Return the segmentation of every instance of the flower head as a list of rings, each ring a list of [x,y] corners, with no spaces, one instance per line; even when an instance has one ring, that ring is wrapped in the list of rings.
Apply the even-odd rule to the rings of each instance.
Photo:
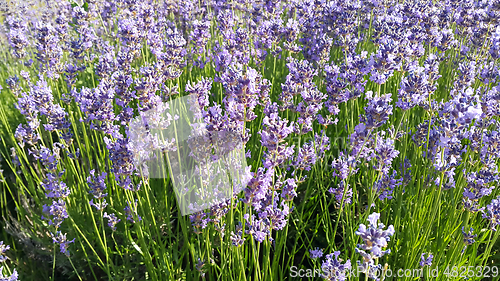
[[[500,196],[499,196],[495,199],[493,199],[489,205],[487,205],[485,211],[483,208],[482,212],[483,214],[482,216],[490,221],[491,229],[495,231],[497,231],[496,226],[500,224]]]
[[[313,259],[321,258],[323,255],[323,249],[321,249],[317,247],[315,249],[311,249],[309,250],[310,256]]]
[[[432,264],[433,256],[430,252],[427,257],[426,259],[425,257],[425,253],[422,253],[421,257],[420,266],[424,267],[425,266],[431,266]]]
[[[69,243],[74,243],[75,239],[74,237],[72,240],[67,240],[66,235],[68,234],[63,234],[59,231],[57,231],[55,235],[52,232],[51,234],[53,241],[54,244],[59,244],[60,246],[60,252],[66,254],[64,255],[69,256],[69,251],[68,249]]]
[[[373,270],[381,266],[380,264],[376,265],[374,261],[386,254],[390,254],[390,249],[384,250],[388,245],[390,238],[395,232],[394,228],[391,224],[386,231],[382,229],[386,226],[383,224],[378,222],[380,215],[379,213],[373,213],[368,216],[369,225],[368,227],[361,223],[358,230],[354,233],[361,237],[364,243],[357,246],[356,251],[358,253],[363,257],[363,262],[358,261],[358,266],[364,274],[368,274],[370,278],[376,279]]]
[[[328,254],[322,264],[321,268],[323,273],[322,277],[329,281],[343,281],[347,280],[347,271],[351,269],[351,264],[349,259],[342,265],[342,259],[337,259],[341,252],[336,251],[332,254]]]

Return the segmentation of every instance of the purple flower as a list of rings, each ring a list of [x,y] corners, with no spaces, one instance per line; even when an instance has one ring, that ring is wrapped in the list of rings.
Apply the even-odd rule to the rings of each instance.
[[[59,228],[64,219],[68,218],[69,216],[66,209],[66,204],[64,200],[60,199],[56,200],[58,201],[54,201],[53,200],[52,205],[48,206],[47,205],[43,205],[43,210],[42,212],[47,216],[52,216],[52,218],[42,216],[42,219],[48,219],[49,223],[49,225],[53,225],[57,229]]]
[[[116,119],[113,108],[114,90],[113,86],[109,80],[102,80],[97,88],[90,89],[83,86],[79,94],[74,92],[75,101],[79,104],[81,111],[87,115],[85,121],[92,124],[92,128],[103,131],[107,133],[111,133],[112,125],[111,123]]]
[[[128,201],[127,200],[127,205],[124,209],[125,213],[127,216],[127,220],[133,223],[135,223],[134,215],[136,215],[137,216],[139,221],[143,220],[142,219],[141,216],[138,215],[136,209],[137,211],[137,205],[138,199],[136,199],[134,203],[134,210],[132,210]]]
[[[284,202],[286,201],[281,201],[280,207],[278,204],[278,200],[279,196],[275,193],[269,192],[266,196],[266,198],[263,202],[262,206],[256,208],[259,212],[259,219],[262,220],[269,229],[269,231],[274,230],[281,230],[286,226],[290,212],[289,206]]]
[[[90,176],[87,177],[87,182],[91,190],[89,192],[97,199],[101,199],[107,196],[108,194],[104,192],[107,187],[105,181],[107,176],[107,172],[100,173],[102,174],[97,176],[95,175],[95,171],[94,169],[90,171]]]
[[[5,252],[10,249],[10,246],[3,243],[5,242],[1,241],[0,242],[0,263],[2,263],[6,261],[7,259],[6,255],[5,257]]]
[[[400,165],[400,167],[399,171],[402,176],[402,182],[404,186],[408,184],[411,180],[412,179],[411,172],[411,168],[412,166],[409,159],[406,156],[404,160]]]
[[[117,230],[116,229],[116,224],[122,220],[118,219],[114,213],[109,214],[109,215],[105,212],[103,216],[103,217],[108,219],[108,226],[112,228],[113,231]]]
[[[52,152],[50,149],[43,146],[39,149],[33,148],[35,149],[30,149],[29,152],[35,159],[40,160],[45,167],[49,170],[53,172],[55,172],[60,159],[59,152],[59,147],[55,145],[54,144],[54,148]]]
[[[108,205],[105,199],[100,200],[100,202],[96,203],[94,203],[94,199],[91,199],[89,202],[90,205],[94,207],[99,211],[101,211],[105,209]]]
[[[286,180],[285,180],[284,184],[282,188],[281,197],[286,201],[293,201],[293,197],[294,199],[297,195],[296,191],[297,185],[296,181],[294,178],[290,178]]]
[[[231,244],[236,247],[239,247],[243,245],[246,239],[244,237],[243,238],[241,233],[236,234],[233,232],[231,232],[231,238],[230,236],[231,242]]]
[[[62,198],[66,197],[70,194],[70,190],[69,189],[64,182],[60,181],[59,176],[57,176],[51,173],[47,173],[47,177],[41,185],[45,189],[46,193],[45,192],[46,197],[51,198]]]
[[[362,244],[358,244],[355,250],[363,257],[363,262],[358,261],[358,266],[363,273],[367,274],[372,278],[374,278],[373,271],[376,267],[374,261],[383,256],[390,253],[390,249],[382,250],[387,247],[391,236],[395,233],[394,228],[391,224],[386,231],[382,229],[386,226],[383,224],[378,222],[380,215],[379,213],[373,213],[368,216],[369,225],[368,227],[361,223],[358,230],[354,233],[361,237],[364,243]]]
[[[24,79],[29,81],[30,79],[30,73],[26,71],[22,70],[20,72],[21,77],[24,78]]]
[[[321,258],[323,255],[323,249],[321,249],[317,247],[315,249],[311,249],[309,250],[310,256],[310,258],[314,259]]]
[[[384,84],[393,74],[396,69],[400,68],[401,58],[398,54],[398,47],[400,43],[395,40],[385,36],[380,40],[380,46],[376,52],[371,57],[369,63],[373,70],[372,69],[370,80],[371,80],[378,84]]]
[[[459,74],[458,78],[454,82],[454,88],[462,90],[471,87],[476,77],[476,71],[477,67],[475,59],[470,61],[467,61],[460,63],[458,69],[460,74]]]
[[[236,234],[235,232],[231,232],[230,238],[231,240],[231,244],[236,247],[242,246],[244,243],[246,239],[243,235],[243,231],[242,227],[243,227],[241,222],[240,222],[235,226]]]
[[[373,157],[376,159],[377,163],[374,169],[378,171],[382,171],[385,174],[387,174],[389,170],[393,160],[399,155],[399,151],[395,149],[394,141],[391,137],[384,139],[381,135],[377,134],[376,139],[376,145],[375,150],[373,153]]]
[[[299,148],[298,153],[295,159],[292,163],[292,164],[296,169],[310,171],[312,166],[316,163],[317,157],[317,155],[315,151],[315,146],[312,141],[305,143],[303,146]]]
[[[314,92],[305,93],[306,97],[312,96],[317,96],[323,98],[322,93],[315,93],[317,90],[315,85],[313,82],[313,78],[319,73],[308,61],[304,60],[298,60],[289,56],[287,59],[287,66],[289,70],[289,73],[286,78],[285,84],[282,84],[282,92],[280,96],[280,100],[283,104],[283,108],[289,108],[293,107],[293,97],[300,94],[305,90]]]
[[[133,160],[134,159],[134,155],[130,147],[128,138],[119,138],[113,141],[105,136],[104,140],[109,151],[110,155],[110,159],[113,163],[113,171],[116,176],[122,175],[127,176],[132,175],[135,168]],[[127,178],[123,185],[124,186],[128,184],[131,179]]]
[[[409,69],[409,75],[402,78],[398,95],[399,99],[396,105],[402,109],[406,110],[420,105],[427,106],[429,96],[432,95],[437,88],[433,83],[435,81],[441,76],[434,73],[438,73],[438,68],[439,63],[436,59],[436,55],[430,54],[423,67],[417,66]]]
[[[283,142],[286,137],[293,132],[293,124],[288,125],[289,121],[280,117],[277,110],[277,104],[275,103],[266,107],[267,113],[262,122],[263,128],[261,132],[260,131],[262,145],[267,148],[271,151],[277,149],[279,145]]]
[[[500,58],[500,28],[498,25],[493,33],[492,32],[491,39],[491,43],[489,51],[490,56],[494,59],[496,60],[496,59]]]
[[[113,81],[116,81],[118,85],[123,85],[124,80],[122,80],[126,77],[117,77],[122,73],[118,70],[119,60],[120,62],[120,66],[125,73],[129,70],[130,66],[123,61],[128,58],[123,58],[123,52],[118,53],[117,58],[115,55],[114,47],[108,43],[102,45],[103,49],[100,54],[98,58],[98,62],[95,63],[95,71],[97,75],[102,78],[106,78],[111,76],[113,78],[118,78],[118,80],[113,79]],[[112,76],[116,70],[118,73]],[[128,80],[128,78],[124,81]]]
[[[3,281],[17,281],[18,279],[18,273],[15,268],[10,276],[4,276],[3,273],[3,267],[4,266],[0,267],[0,280]]]
[[[57,130],[70,129],[71,124],[67,121],[66,116],[69,113],[66,113],[62,107],[58,104],[53,104],[50,109],[50,111],[47,116],[48,118],[48,124],[44,124],[44,129],[47,131],[53,131]],[[69,133],[65,138],[66,141],[66,139],[70,139],[71,133]]]
[[[22,124],[19,124],[15,132],[14,137],[18,140],[19,144],[20,147],[24,147],[26,143],[27,144],[31,146],[35,146],[40,139],[40,137],[37,131],[36,132],[36,128],[32,128],[31,126],[26,126]],[[38,126],[38,123],[31,123],[31,125],[37,124]]]
[[[21,98],[19,98],[16,108],[27,118],[29,122],[36,118],[38,113],[40,113],[43,115],[48,115],[53,104],[53,99],[52,91],[45,80],[41,79],[34,85],[30,83],[30,88],[28,93],[23,93]]]
[[[376,191],[380,200],[389,199],[393,199],[392,195],[395,187],[401,185],[402,183],[402,179],[396,179],[397,172],[393,171],[392,175],[386,174],[379,180],[374,184],[374,188]]]
[[[34,31],[36,42],[36,56],[37,60],[41,63],[41,68],[42,72],[47,73],[48,77],[57,79],[59,75],[57,74],[57,70],[61,68],[60,63],[63,53],[61,46],[59,37],[56,30],[49,21],[37,21],[35,24],[35,33]]]
[[[15,76],[11,76],[6,79],[5,82],[8,87],[13,93],[15,97],[19,97],[21,89],[19,81],[19,79],[16,74]],[[20,108],[23,108],[23,106],[19,106],[18,108],[17,104],[16,107],[18,110],[22,110]],[[30,96],[26,94],[25,94],[24,96]],[[31,100],[27,100],[30,102],[31,102]],[[26,117],[26,114],[22,114],[25,115]]]
[[[215,69],[217,72],[221,72],[225,70],[233,61],[233,57],[228,51],[228,50],[218,45],[217,41],[214,46],[214,50],[212,52],[211,56],[212,56],[211,60],[213,61]]]
[[[260,201],[264,199],[271,185],[272,181],[272,173],[261,167],[262,168],[258,168],[257,172],[252,173],[252,177],[247,184],[247,186],[244,190],[244,198],[241,200],[246,204],[253,205],[254,207],[259,205]]]
[[[205,276],[205,272],[203,271],[206,271],[202,268],[205,266],[205,261],[204,261],[199,258],[198,257],[198,261],[195,266],[197,270],[203,278]]]
[[[211,220],[208,215],[208,214],[202,211],[199,211],[189,216],[190,219],[195,233],[197,234],[201,234],[202,233],[202,229],[206,228],[208,224]]]
[[[124,108],[135,98],[136,98],[135,91],[130,90],[130,87],[134,81],[131,75],[126,73],[121,70],[113,72],[111,79],[114,83],[114,92],[119,99],[116,100],[116,103]]]
[[[351,268],[351,264],[349,259],[342,265],[342,259],[338,259],[340,252],[336,251],[332,254],[326,255],[326,259],[322,262],[321,268],[323,273],[322,276],[325,279],[329,281],[346,281],[348,276],[348,272]]]
[[[486,206],[486,208],[481,210],[482,212],[482,217],[489,220],[490,221],[490,225],[492,230],[496,231],[496,226],[500,224],[500,196],[496,197],[498,198],[492,200],[491,203]]]
[[[140,112],[146,112],[159,106],[162,98],[155,93],[160,89],[162,81],[166,80],[163,74],[159,71],[158,67],[146,66],[140,68],[141,77],[135,79],[135,96],[139,102],[139,108],[138,106]]]
[[[28,32],[28,25],[29,21],[28,21],[20,14],[15,15],[11,15],[6,18],[6,22],[9,29],[7,35],[8,40],[14,54],[17,58],[21,58],[25,57],[27,53],[25,48],[28,47],[30,43],[26,35]]]
[[[74,243],[75,239],[75,238],[71,240],[67,240],[66,235],[68,234],[63,234],[59,231],[57,231],[55,235],[52,232],[51,234],[53,241],[54,244],[59,244],[60,248],[60,252],[65,254],[65,255],[69,257],[70,254],[68,249],[69,245],[69,243]]]
[[[325,80],[327,82],[326,91],[327,89],[328,99],[326,105],[330,113],[336,115],[341,111],[338,107],[338,104],[348,101],[350,97],[348,86],[344,73],[341,73],[341,68],[336,65],[325,65],[325,71],[326,75]]]
[[[356,166],[355,157],[349,155],[347,156],[343,153],[345,152],[340,152],[339,158],[333,160],[332,163],[332,167],[334,170],[333,175],[334,177],[338,177],[342,180],[346,180],[348,176],[357,172]]]
[[[120,40],[122,44],[127,46],[132,49],[139,49],[141,42],[145,35],[143,30],[137,25],[140,23],[132,18],[127,18],[118,20],[118,33],[120,36]]]
[[[115,177],[116,182],[118,186],[122,187],[123,189],[133,191],[135,192],[139,190],[142,183],[142,179],[137,185],[133,184],[131,177],[127,175],[127,176],[116,174]]]
[[[205,108],[209,106],[209,98],[210,90],[212,86],[212,82],[211,79],[207,79],[203,77],[198,83],[192,85],[190,81],[187,82],[185,91],[189,93],[193,99],[190,105],[190,109],[193,113],[195,118],[200,119],[203,117],[202,112]]]
[[[299,134],[304,134],[312,130],[312,122],[316,117],[323,106],[323,101],[327,96],[318,90],[314,84],[311,86],[305,89],[301,92],[302,100],[295,108],[295,111],[301,115],[298,118],[295,128],[295,132]]]
[[[427,266],[431,266],[432,264],[433,256],[430,252],[427,257],[426,259],[425,257],[425,253],[422,253],[421,257],[420,266],[422,267]]]
[[[318,134],[314,134],[314,140],[306,143],[301,147],[295,161],[291,164],[293,164],[297,170],[298,169],[309,171],[311,170],[311,166],[315,164],[318,159],[322,159],[324,156],[326,151],[330,149],[330,140],[321,130],[322,137]]]
[[[482,173],[470,172],[466,177],[467,181],[467,185],[464,187],[463,198],[464,205],[469,211],[474,212],[479,210],[479,201],[482,197],[490,195],[495,187],[490,185],[491,182],[496,180],[498,177],[496,171],[491,178],[486,177],[486,169],[482,169]]]
[[[473,245],[471,244],[475,243],[475,239],[477,236],[477,234],[472,234],[474,233],[474,229],[472,228],[467,232],[466,233],[465,228],[464,226],[462,227],[463,241],[466,247],[469,245]]]
[[[285,26],[282,31],[282,35],[284,39],[284,45],[285,49],[293,53],[297,53],[297,52],[301,51],[301,49],[296,42],[299,36],[300,30],[299,22],[293,18],[289,18]]]
[[[248,229],[246,230],[246,234],[250,234],[256,241],[260,243],[264,241],[267,236],[270,235],[271,231],[269,228],[269,224],[268,226],[263,219],[256,219],[255,215],[249,216],[249,214],[245,214],[244,217],[247,222]],[[272,239],[272,237],[269,238]]]
[[[373,96],[373,91],[366,92],[366,97],[368,100],[368,104],[365,108],[365,115],[360,115],[360,121],[365,124],[368,129],[381,127],[385,122],[386,123],[392,113],[393,106],[391,104],[391,94],[387,94],[380,96]]]
[[[277,106],[275,103],[267,106],[264,113],[266,114],[263,120],[263,127],[260,132],[262,145],[269,149],[265,153],[263,161],[265,168],[272,168],[281,165],[292,156],[294,146],[288,147],[286,142],[284,140],[287,136],[293,132],[293,124],[289,125],[287,120],[283,120],[278,114]]]
[[[349,187],[349,184],[347,184],[347,188],[344,188],[344,181],[339,182],[339,187],[335,188],[331,187],[328,191],[333,195],[335,196],[337,206],[340,207],[342,204],[342,208],[346,204],[350,204],[352,201],[352,194],[353,196],[352,188]]]
[[[351,153],[350,151],[349,158],[350,166],[355,167],[357,163],[357,160],[365,158],[367,161],[371,159],[373,155],[373,139],[372,134],[373,128],[369,129],[365,124],[361,123],[355,126],[354,131],[349,137],[349,144],[351,148]]]
[[[211,22],[207,20],[199,20],[195,19],[192,23],[193,28],[190,32],[188,40],[193,43],[194,54],[203,54],[205,51],[205,47],[211,36],[210,30]]]
[[[234,120],[242,122],[246,122],[254,120],[257,117],[253,111],[257,104],[259,96],[268,91],[269,81],[263,78],[255,69],[248,67],[245,69],[242,64],[237,63],[230,66],[222,73],[218,79],[223,85],[227,95],[223,101],[229,116]]]
[[[157,54],[157,56],[164,72],[163,74],[169,79],[174,79],[180,76],[182,72],[181,70],[185,65],[185,59],[187,52],[185,47],[187,43],[183,36],[181,32],[176,29],[169,28],[166,30],[165,51]]]

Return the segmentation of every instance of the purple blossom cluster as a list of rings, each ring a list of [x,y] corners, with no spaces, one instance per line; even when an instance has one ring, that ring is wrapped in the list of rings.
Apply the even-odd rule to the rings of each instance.
[[[60,246],[60,252],[65,254],[65,255],[69,257],[70,254],[68,248],[70,243],[74,243],[74,242],[76,238],[74,238],[71,240],[67,240],[66,234],[63,234],[59,231],[57,231],[56,234],[51,233],[52,239],[53,239],[53,243],[61,245]]]
[[[140,221],[142,220],[142,217],[137,214],[137,203],[138,199],[136,199],[133,205],[133,207],[127,200],[127,205],[124,209],[124,211],[127,216],[127,220],[133,223],[135,223],[135,217],[137,217],[137,220]]]
[[[21,13],[9,16],[6,20],[8,31],[7,37],[13,54],[18,58],[22,58],[26,56],[27,52],[27,47],[30,43],[28,37],[28,22]]]
[[[13,269],[11,274],[5,275],[4,274],[4,267],[3,265],[8,258],[5,255],[6,251],[10,250],[10,246],[3,243],[5,242],[1,241],[0,242],[0,264],[2,264],[2,266],[0,266],[0,280],[11,281],[17,281],[18,279],[18,273],[16,269]]]
[[[109,195],[105,192],[107,188],[106,183],[107,173],[103,171],[100,175],[96,175],[96,170],[91,170],[90,174],[87,178],[87,183],[90,189],[89,193],[93,195],[93,198],[88,203],[95,208],[102,213],[102,212],[108,205],[105,198]],[[114,213],[109,214],[105,211],[102,217],[108,219],[108,225],[114,232],[116,229],[116,224],[120,221]],[[131,217],[130,208],[127,215]],[[93,200],[96,199],[96,202]]]
[[[329,281],[346,281],[349,275],[348,272],[351,268],[350,260],[348,260],[344,263],[342,263],[342,259],[339,259],[340,253],[339,251],[336,251],[332,254],[327,254],[324,261],[322,262],[321,269],[323,273],[322,278]]]
[[[432,266],[433,257],[435,257],[430,253],[429,252],[426,256],[426,253],[422,253],[420,263],[419,263],[421,267],[430,266],[428,267]]]
[[[292,162],[292,164],[296,169],[310,171],[317,161],[324,157],[325,153],[329,150],[330,146],[329,138],[325,135],[315,134],[314,140],[307,142],[301,147],[298,150],[297,156],[295,158]]]
[[[462,251],[463,253],[467,247],[467,246],[471,245],[475,243],[475,239],[477,236],[477,234],[474,234],[474,229],[472,228],[470,228],[470,230],[466,232],[465,230],[465,226],[463,226],[462,229],[463,241],[465,245]]]
[[[392,100],[391,98],[391,94],[387,94],[380,96],[373,96],[373,92],[370,91],[365,94],[368,100],[368,104],[365,108],[365,115],[360,116],[360,122],[364,123],[367,129],[379,128],[381,126],[386,123],[390,116],[393,112],[393,107],[391,104]]]
[[[293,133],[293,122],[292,124],[287,120],[279,116],[278,104],[274,103],[272,104],[268,104],[264,111],[265,115],[262,122],[263,127],[260,133],[261,137],[261,144],[267,148],[263,160],[264,168],[269,169],[282,165],[286,161],[290,159],[294,151],[294,145],[290,146],[289,147],[286,141],[287,136]]]
[[[361,223],[357,232],[356,230],[356,235],[360,236],[363,240],[363,244],[358,244],[356,250],[363,258],[362,262],[358,261],[358,268],[370,278],[378,281],[378,276],[375,275],[377,269],[381,271],[381,264],[377,264],[376,261],[383,256],[390,253],[390,249],[384,250],[388,245],[391,236],[393,236],[395,232],[394,228],[391,224],[386,231],[382,229],[386,226],[383,224],[378,222],[380,215],[379,213],[373,213],[368,216],[369,225],[368,227]]]
[[[374,188],[376,191],[376,195],[377,193],[380,200],[391,199],[393,198],[393,194],[395,187],[401,185],[402,183],[402,179],[396,179],[397,173],[398,172],[394,171],[393,172],[393,173],[389,175],[389,174],[384,175],[383,177],[374,184]]]
[[[494,174],[490,169],[483,169],[478,172],[472,172],[467,175],[467,184],[464,188],[463,197],[463,204],[466,209],[471,212],[475,212],[480,210],[479,204],[479,200],[483,197],[490,195],[495,187],[490,185],[493,181],[494,182],[498,180],[497,170],[496,172],[496,165],[493,169]]]
[[[241,223],[241,221],[235,228],[236,232],[231,232],[231,238],[230,236],[231,242],[231,244],[235,247],[239,247],[243,245],[246,239],[245,238],[242,231],[243,227]]]
[[[417,61],[409,63],[405,66],[407,72],[408,70],[408,76],[403,77],[400,86],[398,93],[398,100],[395,104],[403,110],[407,110],[417,106],[428,107],[429,97],[434,93],[437,88],[435,82],[440,78],[439,71],[439,61],[436,55],[430,54],[427,58],[423,67],[419,66]]]
[[[342,180],[337,188],[331,188],[328,190],[331,194],[335,196],[336,202],[338,207],[342,206],[343,207],[347,204],[351,204],[352,202],[352,197],[353,193],[352,188],[351,189],[347,183],[347,187],[344,187],[345,183]]]
[[[490,226],[492,230],[497,231],[496,226],[500,224],[500,196],[495,199],[492,200],[491,203],[486,206],[484,210],[482,210],[483,215],[482,213],[483,218],[484,218],[490,221]]]
[[[44,124],[44,129],[51,132],[55,131],[60,133],[62,139],[69,145],[72,141],[72,134],[70,128],[70,124],[66,117],[68,115],[58,103],[55,103],[52,90],[41,76],[41,79],[35,84],[29,83],[29,91],[21,93],[21,97],[18,98],[18,101],[15,105],[25,117],[28,123],[27,127],[21,123],[16,130],[15,136],[22,148],[26,144],[34,147],[40,139],[39,133],[40,121],[40,116],[45,116],[47,119],[47,124]]]
[[[315,249],[311,249],[309,250],[310,256],[313,259],[321,258],[323,255],[323,250],[318,248],[317,246]]]

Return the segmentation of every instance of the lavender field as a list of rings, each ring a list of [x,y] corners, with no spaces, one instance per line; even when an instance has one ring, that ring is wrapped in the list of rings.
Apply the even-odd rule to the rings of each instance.
[[[500,0],[467,1],[377,0],[44,0],[0,2],[0,207],[0,281],[29,280],[246,280],[500,280],[500,170]]]

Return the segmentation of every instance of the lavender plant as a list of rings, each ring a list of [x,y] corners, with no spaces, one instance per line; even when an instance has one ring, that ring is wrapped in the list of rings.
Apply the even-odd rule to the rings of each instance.
[[[4,242],[0,246],[0,280],[207,280],[296,280],[313,277],[328,280],[412,280],[423,278],[438,280],[463,280],[450,269],[466,267],[469,280],[498,280],[500,203],[498,160],[500,156],[500,20],[499,1],[446,1],[202,0],[198,1],[146,0],[49,0],[38,3],[21,2],[1,10],[0,117],[0,198]],[[401,269],[430,269],[422,276],[389,276]],[[439,273],[437,277],[427,275],[432,269]]]

